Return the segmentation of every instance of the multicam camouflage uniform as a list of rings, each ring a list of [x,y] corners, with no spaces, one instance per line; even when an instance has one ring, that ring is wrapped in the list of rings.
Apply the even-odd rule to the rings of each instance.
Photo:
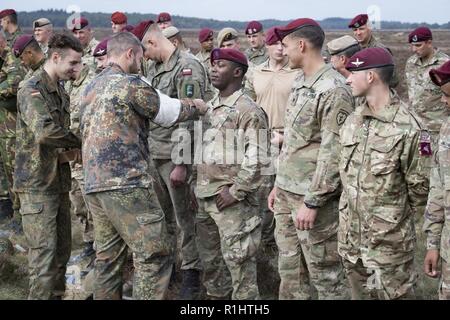
[[[259,297],[256,275],[256,256],[261,236],[261,219],[259,215],[256,194],[262,183],[261,167],[265,164],[269,138],[267,118],[263,110],[244,94],[241,89],[226,98],[215,97],[211,102],[212,107],[205,116],[203,124],[204,128],[203,138],[202,161],[197,167],[198,175],[196,194],[199,199],[199,211],[197,217],[197,231],[199,251],[204,265],[204,283],[208,295],[217,298],[226,298],[232,292],[232,299],[243,300],[255,299]],[[220,211],[216,207],[216,197],[226,185],[230,187],[230,193],[239,203]]]
[[[257,49],[249,48],[245,51],[245,55],[246,55],[250,63],[251,63],[256,66],[260,65],[268,59],[268,52],[264,44],[261,48]]]
[[[92,80],[82,95],[80,107],[80,129],[83,139],[82,153],[85,183],[85,190],[95,227],[96,253],[94,295],[94,299],[120,299],[122,287],[122,271],[127,259],[127,246],[133,251],[135,271],[132,296],[136,299],[162,299],[166,293],[172,269],[171,258],[172,252],[163,212],[160,208],[152,188],[149,167],[150,155],[148,145],[149,119],[160,125],[170,126],[176,122],[194,118],[197,114],[196,110],[167,97],[157,93],[144,78],[124,73],[118,65],[113,64]],[[168,98],[172,104],[162,105]],[[175,107],[174,101],[178,103]]]
[[[4,199],[10,197],[15,211],[19,209],[19,201],[12,191],[13,183],[13,177],[16,139],[17,95],[19,84],[23,79],[25,75],[25,71],[22,67],[19,60],[15,57],[10,48],[6,47],[0,57],[0,152],[3,169],[2,182],[0,186],[0,196]]]
[[[94,57],[93,56],[93,52],[98,44],[100,42],[93,38],[91,40],[83,51],[82,61],[83,65],[88,65],[91,70],[95,70],[96,68],[96,62]]]
[[[71,249],[71,234],[70,205],[68,193],[70,189],[70,166],[63,156],[65,151],[69,148],[80,148],[80,140],[69,131],[70,120],[69,111],[69,98],[61,84],[54,84],[45,70],[41,70],[37,75],[29,79],[18,92],[17,139],[17,145],[14,178],[14,191],[18,193],[21,203],[20,211],[22,216],[23,227],[29,246],[29,262],[30,284],[29,299],[43,299],[60,298],[64,295],[65,287],[65,272]]]
[[[208,72],[208,74],[210,74],[212,66],[211,63],[211,52],[207,52],[202,50],[200,51],[194,56],[199,59]]]
[[[202,270],[195,237],[195,215],[190,206],[190,187],[188,183],[178,187],[173,187],[170,180],[170,176],[176,165],[185,165],[188,171],[191,171],[192,156],[180,159],[176,150],[180,147],[185,147],[193,152],[192,144],[193,138],[193,123],[190,122],[169,128],[164,128],[150,123],[149,143],[154,167],[153,173],[157,174],[154,180],[155,187],[158,191],[157,196],[167,219],[171,222],[168,226],[169,231],[174,238],[173,241],[176,245],[176,226],[173,222],[177,224],[181,232],[181,270]],[[172,98],[196,98],[208,100],[205,96],[209,87],[208,76],[204,68],[198,60],[190,54],[181,51],[177,49],[166,63],[152,63],[149,73],[152,86]],[[178,127],[191,135],[183,138],[183,132],[179,136],[182,140],[178,146],[175,142],[179,142],[177,132]]]
[[[339,130],[349,114],[353,112],[354,102],[344,78],[330,66],[326,65],[308,80],[302,72],[294,82],[286,113],[284,142],[280,157],[276,181],[277,193],[275,202],[276,238],[280,253],[279,258],[279,271],[281,279],[280,292],[280,299],[312,299],[309,284],[310,280],[317,290],[320,299],[345,299],[349,296],[344,277],[344,271],[337,250],[338,202],[340,191],[337,159]],[[305,203],[319,208],[314,228],[309,231],[297,231],[293,222],[298,209]]]
[[[440,132],[440,137],[437,151],[434,156],[434,165],[431,171],[430,186],[427,208],[425,212],[425,221],[423,229],[427,237],[426,245],[428,250],[439,250],[442,264],[441,277],[439,288],[439,298],[442,300],[450,300],[450,122],[448,118],[443,125]]]
[[[376,112],[372,111],[366,103],[359,107],[349,118],[342,128],[340,142],[342,149],[340,159],[340,172],[343,188],[339,211],[338,250],[343,259],[344,264],[352,289],[353,299],[406,299],[414,297],[414,287],[417,277],[413,264],[415,243],[414,214],[418,210],[422,211],[426,201],[428,190],[428,178],[427,167],[431,152],[429,133],[422,128],[414,115],[409,110],[409,106],[400,101],[396,93],[392,92],[390,105]]]

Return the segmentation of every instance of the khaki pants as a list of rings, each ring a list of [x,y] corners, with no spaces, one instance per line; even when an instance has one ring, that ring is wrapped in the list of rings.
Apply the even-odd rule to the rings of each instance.
[[[20,211],[22,218],[23,228],[29,247],[28,259],[29,265],[30,284],[29,299],[41,299],[46,300],[56,298],[61,298],[65,292],[65,280],[66,266],[70,257],[71,247],[71,230],[70,207],[69,197],[67,193],[54,195],[43,195],[20,193],[19,195],[22,205]]]
[[[172,270],[171,257],[172,253],[169,242],[164,215],[158,204],[157,200],[152,188],[131,188],[112,191],[99,192],[86,195],[92,215],[95,227],[96,257],[94,272],[94,299],[122,299],[122,277],[123,269],[127,260],[127,248],[129,247],[133,253],[135,271],[133,285],[133,298],[139,300],[157,300],[165,298]]]
[[[279,189],[275,201],[276,239],[279,250],[279,272],[281,279],[279,299],[284,300],[306,300],[311,299],[311,290],[310,283],[312,283],[317,291],[319,300],[325,300],[349,299],[349,292],[341,260],[337,251],[337,235],[335,234],[320,242],[311,242],[312,234],[320,223],[318,218],[312,231],[298,231],[295,226],[294,221],[297,211],[302,206],[304,197]],[[319,210],[318,217],[337,216],[338,205],[337,201],[328,204]]]
[[[208,295],[218,298],[227,298],[231,292],[233,300],[251,300],[259,298],[257,282],[257,275],[256,256],[260,242],[261,234],[261,219],[258,214],[257,207],[250,204],[245,200],[221,211],[216,208],[215,197],[205,199],[199,199],[199,210],[197,215],[198,237],[199,252],[204,266],[204,283]]]

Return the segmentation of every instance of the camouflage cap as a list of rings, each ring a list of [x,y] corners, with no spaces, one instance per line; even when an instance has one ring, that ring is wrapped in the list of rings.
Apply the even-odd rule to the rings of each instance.
[[[327,50],[330,55],[336,55],[352,47],[354,47],[359,46],[359,42],[354,38],[352,36],[346,35],[345,36],[335,39],[327,43]]]
[[[36,20],[33,22],[33,29],[39,28],[42,27],[49,25],[52,25],[52,23],[49,19],[45,18],[41,18]]]
[[[221,46],[223,43],[223,42],[232,40],[238,38],[238,33],[236,29],[227,27],[223,29],[219,32],[217,40],[218,42],[218,46],[221,47]]]
[[[179,29],[173,26],[171,26],[163,30],[162,31],[163,35],[168,39],[169,39],[179,34],[180,33]]]

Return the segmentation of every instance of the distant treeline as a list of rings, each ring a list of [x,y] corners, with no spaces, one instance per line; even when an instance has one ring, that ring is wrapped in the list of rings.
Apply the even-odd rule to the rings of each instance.
[[[177,16],[173,16],[174,24],[178,27],[184,29],[198,29],[208,27],[217,30],[226,27],[232,27],[242,30],[245,28],[247,22],[239,21],[222,21],[210,19],[205,19]],[[65,27],[67,18],[71,15],[62,10],[50,9],[52,10],[44,10],[29,12],[19,12],[19,22],[21,26],[28,28],[32,26],[32,22],[38,18],[45,17],[51,20],[55,27]],[[406,29],[410,30],[420,26],[427,26],[433,29],[450,29],[450,22],[443,24],[411,23],[406,23],[391,21],[381,21],[381,28],[387,30]],[[93,27],[104,28],[108,28],[111,26],[110,21],[110,14],[106,13],[88,13],[83,12],[82,15],[88,19]],[[346,29],[350,18],[329,18],[319,22],[324,29],[329,30],[337,30]],[[157,14],[127,13],[128,19],[128,23],[134,25],[143,20],[150,19],[154,20]],[[280,25],[285,25],[289,21],[283,21],[270,19],[268,20],[261,20],[265,28]]]

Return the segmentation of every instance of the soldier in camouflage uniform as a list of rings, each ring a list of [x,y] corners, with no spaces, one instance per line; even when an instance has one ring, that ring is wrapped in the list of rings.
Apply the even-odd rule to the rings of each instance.
[[[265,36],[262,24],[257,21],[252,21],[247,24],[245,31],[250,47],[245,52],[248,59],[251,64],[256,66],[261,64],[268,59],[268,53],[265,44]]]
[[[36,20],[33,22],[33,30],[36,41],[38,42],[41,48],[45,55],[47,54],[48,50],[48,43],[53,33],[53,25],[51,21],[49,19],[45,18],[41,18]]]
[[[211,107],[203,121],[203,138],[202,151],[195,154],[202,156],[197,167],[198,175],[196,193],[199,200],[199,208],[197,216],[198,244],[204,267],[204,282],[208,296],[217,299],[227,299],[231,292],[233,300],[251,300],[259,297],[256,275],[256,256],[261,236],[261,219],[259,215],[256,194],[262,183],[261,167],[265,164],[269,138],[267,117],[262,109],[253,102],[242,90],[242,80],[248,68],[248,63],[245,55],[235,49],[214,49],[211,56],[213,85],[221,92],[210,103]]]
[[[337,252],[337,239],[339,188],[338,167],[336,162],[339,130],[348,115],[353,112],[354,104],[353,99],[343,77],[329,65],[325,65],[321,52],[325,36],[319,25],[313,19],[297,19],[283,28],[276,28],[275,31],[282,40],[291,68],[303,70],[294,82],[286,113],[284,141],[280,157],[275,186],[269,197],[269,208],[275,213],[276,225],[276,239],[279,249],[279,270],[281,281],[279,298],[284,300],[299,299],[311,299],[310,281],[317,290],[319,299],[346,299],[349,295],[340,258]],[[305,48],[303,54],[297,46],[300,40]]]
[[[19,84],[23,79],[25,75],[25,71],[20,62],[15,56],[12,49],[8,47],[4,33],[0,30],[0,149],[1,161],[3,166],[2,179],[6,178],[6,185],[4,180],[1,184],[1,188],[0,192],[2,201],[8,201],[8,197],[12,201],[14,211],[18,213],[20,205],[16,195],[12,192],[16,136],[17,100],[17,93]]]
[[[351,286],[353,299],[411,299],[415,297],[414,289],[417,275],[413,265],[415,245],[414,213],[422,210],[426,202],[429,182],[427,168],[431,153],[430,135],[421,125],[417,116],[410,112],[408,105],[402,102],[396,93],[388,87],[394,71],[394,61],[389,52],[382,48],[371,48],[360,51],[352,57],[347,65],[347,69],[352,72],[348,80],[355,97],[366,97],[364,101],[347,120],[341,130],[340,140],[341,148],[339,168],[343,189],[339,210],[338,248]]]
[[[214,31],[210,29],[206,28],[199,31],[198,40],[201,46],[201,48],[199,52],[198,52],[196,56],[202,63],[208,71],[208,75],[210,73],[211,69],[210,55],[214,47]]]
[[[183,281],[180,297],[187,299],[195,299],[200,289],[200,272],[202,268],[195,237],[195,214],[190,206],[190,186],[188,182],[190,173],[192,169],[193,139],[193,122],[184,124],[167,129],[154,124],[150,125],[149,141],[154,168],[158,174],[154,182],[157,186],[158,191],[157,196],[167,219],[177,224],[181,234],[181,266]],[[148,78],[154,88],[173,98],[199,98],[208,101],[209,99],[206,95],[209,88],[209,77],[204,67],[195,57],[177,48],[167,39],[163,35],[157,26],[153,25],[149,29],[143,39],[143,43],[146,48],[146,58],[154,61],[149,72]],[[176,243],[176,226],[168,225]],[[180,156],[180,148],[183,148],[183,156]]]
[[[410,33],[409,40],[412,50],[415,54],[407,60],[405,70],[410,105],[412,109],[421,119],[426,127],[432,135],[432,147],[437,147],[437,142],[441,126],[450,115],[450,111],[445,104],[440,101],[441,95],[439,88],[430,80],[429,71],[440,66],[449,60],[449,56],[440,50],[433,47],[432,36],[431,30],[422,26]]]
[[[22,216],[23,229],[29,246],[29,267],[30,281],[29,299],[60,299],[64,296],[66,267],[71,251],[71,236],[70,203],[68,193],[70,189],[70,172],[69,161],[72,148],[80,148],[80,140],[70,131],[69,98],[60,81],[69,80],[81,67],[82,48],[76,38],[56,33],[49,43],[49,57],[41,71],[24,83],[18,94],[17,137],[17,145],[14,178],[14,191],[18,193],[21,203],[20,211]]]
[[[13,47],[13,51],[16,58],[20,59],[22,65],[28,70],[23,80],[19,85],[19,90],[26,81],[37,74],[42,68],[44,64],[45,60],[45,55],[41,48],[39,44],[32,35],[23,35],[18,38]]]
[[[127,246],[133,253],[135,270],[132,296],[136,299],[163,299],[166,293],[172,269],[171,257],[172,253],[163,212],[160,208],[152,188],[149,167],[150,156],[148,143],[149,121],[169,127],[178,121],[184,121],[198,116],[199,112],[207,112],[189,106],[189,102],[176,100],[156,91],[145,79],[138,76],[143,51],[140,41],[129,32],[117,34],[108,41],[108,57],[110,65],[88,85],[82,96],[80,107],[80,128],[83,139],[82,154],[86,195],[93,218],[95,229],[96,256],[94,278],[94,299],[120,299],[122,295],[122,271],[127,259]]]
[[[450,215],[449,213],[450,203],[450,120],[448,116],[441,129],[438,147],[434,155],[434,160],[435,166],[432,167],[430,182],[430,190],[423,229],[427,236],[426,245],[428,251],[424,263],[425,274],[433,278],[440,277],[439,296],[440,300],[450,300]],[[430,75],[434,83],[442,89],[442,97],[441,102],[445,104],[447,108],[450,108],[450,62],[446,62],[443,66],[430,72]],[[441,270],[438,269],[439,258],[441,258]]]
[[[13,9],[6,9],[0,12],[0,23],[1,29],[3,29],[7,34],[7,44],[10,49],[13,45],[16,40],[22,33],[19,26],[18,25],[18,19],[16,11]]]
[[[73,27],[71,31],[75,37],[79,40],[83,47],[83,57],[82,59],[83,65],[88,65],[91,70],[96,70],[95,61],[93,57],[93,52],[97,45],[98,45],[98,41],[94,38],[92,30],[87,19],[82,17],[73,21]]]

